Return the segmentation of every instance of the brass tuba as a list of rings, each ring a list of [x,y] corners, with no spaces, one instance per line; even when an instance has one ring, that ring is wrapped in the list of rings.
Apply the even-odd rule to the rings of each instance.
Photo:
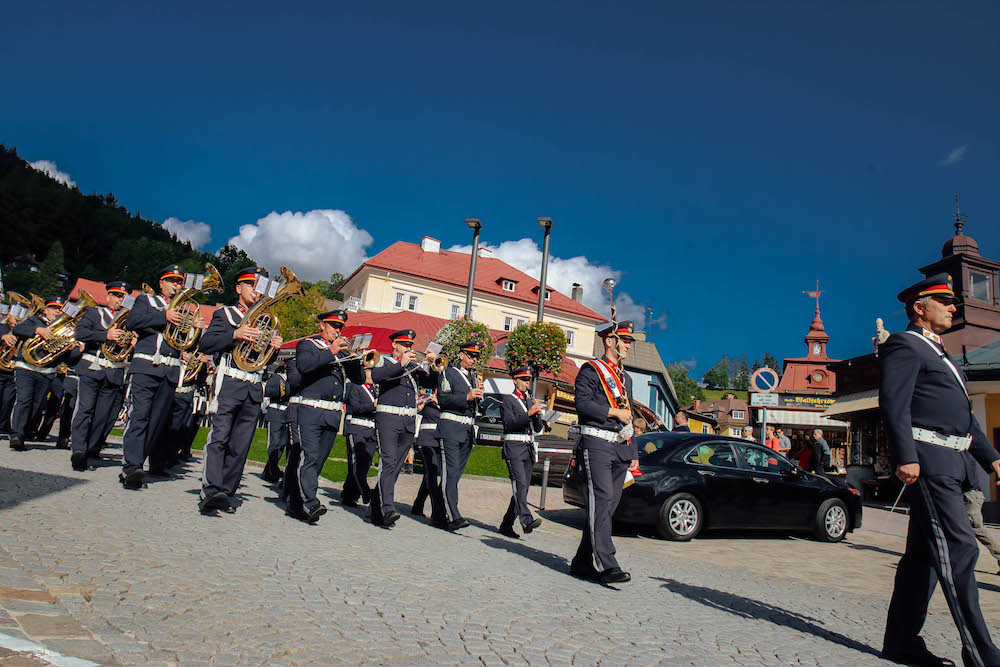
[[[77,344],[75,337],[75,326],[85,310],[98,305],[92,296],[84,290],[80,290],[80,295],[76,305],[77,311],[73,316],[66,312],[66,306],[64,306],[64,313],[46,327],[51,330],[55,337],[50,340],[46,340],[37,334],[25,343],[22,351],[22,355],[25,361],[33,365],[43,367],[50,366],[61,356]]]
[[[30,300],[15,292],[8,292],[8,303],[13,306],[19,306],[29,309],[27,317],[33,316],[44,310],[44,302],[39,296],[32,294],[32,299]],[[14,345],[10,345],[5,342],[0,343],[0,370],[11,372],[15,369],[15,365],[17,353],[21,346],[21,341],[17,341]]]
[[[283,266],[280,270],[283,283],[273,297],[262,296],[247,312],[241,325],[259,329],[261,333],[256,341],[241,340],[232,352],[233,361],[241,371],[253,373],[258,372],[270,362],[276,350],[270,346],[271,339],[278,334],[280,323],[278,318],[270,311],[275,305],[293,296],[304,296],[304,289],[302,283],[291,270]]]
[[[201,287],[192,286],[181,290],[170,302],[167,306],[168,310],[180,310],[183,314],[183,318],[180,324],[167,323],[162,336],[172,348],[181,351],[189,350],[197,341],[201,331],[193,326],[194,322],[200,314],[200,306],[194,299],[195,294],[205,291],[221,291],[223,287],[223,282],[220,274],[212,264],[206,262],[205,269],[205,277]]]

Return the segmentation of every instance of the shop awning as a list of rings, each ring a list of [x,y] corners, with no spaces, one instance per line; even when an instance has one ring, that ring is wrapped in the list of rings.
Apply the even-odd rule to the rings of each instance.
[[[812,411],[800,411],[769,408],[766,415],[768,423],[785,426],[813,426],[821,428],[847,428],[848,423],[824,417],[823,413]],[[763,420],[762,410],[758,409],[757,414],[758,423]]]
[[[847,395],[838,398],[835,403],[826,410],[823,415],[829,417],[860,412],[868,410],[878,409],[879,405],[878,398],[878,388]]]

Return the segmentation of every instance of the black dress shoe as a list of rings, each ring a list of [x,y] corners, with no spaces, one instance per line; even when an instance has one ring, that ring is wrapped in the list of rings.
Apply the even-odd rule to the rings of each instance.
[[[318,522],[321,516],[327,513],[327,508],[322,505],[318,505],[307,512],[305,520],[309,523],[314,524]]]
[[[526,534],[531,532],[542,524],[542,520],[540,518],[536,518],[524,526],[523,527],[523,532]]]
[[[470,525],[470,523],[467,519],[463,518],[459,518],[452,521],[448,523],[447,528],[448,530],[453,532]]]
[[[426,516],[422,509],[415,508],[411,508],[410,515],[413,516],[426,518]]]
[[[512,526],[503,525],[499,527],[498,531],[500,534],[510,538],[517,539],[520,537],[514,530]]]
[[[69,438],[59,438],[56,443],[55,448],[58,449],[70,449],[70,443]]]
[[[73,470],[78,471],[87,471],[87,456],[84,452],[74,451],[71,456],[71,465]]]
[[[597,581],[601,575],[592,564],[580,564],[574,560],[571,564],[570,569],[571,576],[590,581]]]
[[[169,475],[165,469],[161,467],[152,467],[148,470],[147,474],[153,477],[164,478],[169,477]]]
[[[119,480],[125,489],[130,490],[141,490],[144,486],[144,475],[141,469],[128,474],[120,473]]]
[[[383,518],[382,525],[388,528],[393,526],[397,522],[401,515],[398,513],[394,512],[387,515]]]
[[[222,491],[217,491],[207,495],[200,500],[198,504],[198,508],[200,512],[205,513],[214,509],[232,509],[229,501],[228,494]]]
[[[358,499],[349,499],[351,498],[346,499],[342,498],[341,501],[341,505],[345,507],[353,508],[357,508],[359,506],[357,500]]]
[[[631,579],[630,573],[622,571],[620,567],[614,567],[606,570],[601,573],[599,579],[602,584],[628,583]]]
[[[883,650],[882,657],[888,660],[899,664],[912,665],[918,667],[955,667],[956,663],[954,661],[936,656],[924,647],[916,647],[915,649],[899,652],[888,652]]]
[[[27,450],[27,447],[25,446],[23,438],[15,436],[10,438],[10,448],[15,451],[20,451],[22,452]]]

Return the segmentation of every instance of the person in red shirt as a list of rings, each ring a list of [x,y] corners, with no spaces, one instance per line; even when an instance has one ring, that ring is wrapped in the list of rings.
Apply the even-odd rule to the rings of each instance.
[[[811,448],[807,445],[801,443],[797,453],[797,457],[799,465],[803,470],[809,471],[810,469],[812,453]]]
[[[777,452],[780,446],[780,442],[775,434],[775,427],[769,424],[766,428],[766,433],[765,446]]]

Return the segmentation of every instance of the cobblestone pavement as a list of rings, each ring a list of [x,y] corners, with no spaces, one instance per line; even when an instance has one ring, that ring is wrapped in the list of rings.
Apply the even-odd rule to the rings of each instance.
[[[71,472],[67,452],[40,445],[24,453],[11,452],[4,442],[0,452],[0,634],[27,638],[64,655],[120,664],[329,664],[370,662],[524,664],[884,664],[877,656],[895,564],[903,544],[905,518],[868,510],[863,529],[838,546],[782,536],[720,535],[675,545],[646,535],[624,534],[616,538],[620,561],[635,579],[618,590],[573,579],[566,572],[582,526],[583,512],[562,504],[560,489],[550,489],[543,528],[517,541],[494,532],[509,499],[510,485],[489,480],[462,480],[462,509],[475,523],[458,534],[444,533],[405,515],[391,532],[364,523],[362,511],[338,507],[339,484],[322,490],[331,511],[314,527],[287,518],[274,502],[276,494],[248,466],[240,509],[234,515],[202,516],[196,512],[198,469],[195,465],[140,492],[124,492],[116,481],[116,464],[83,473]],[[939,592],[924,630],[931,650],[959,659],[958,637]],[[1000,613],[1000,579],[991,558],[980,559],[980,588],[987,620]],[[397,496],[405,503],[413,497],[419,478],[403,475]]]

